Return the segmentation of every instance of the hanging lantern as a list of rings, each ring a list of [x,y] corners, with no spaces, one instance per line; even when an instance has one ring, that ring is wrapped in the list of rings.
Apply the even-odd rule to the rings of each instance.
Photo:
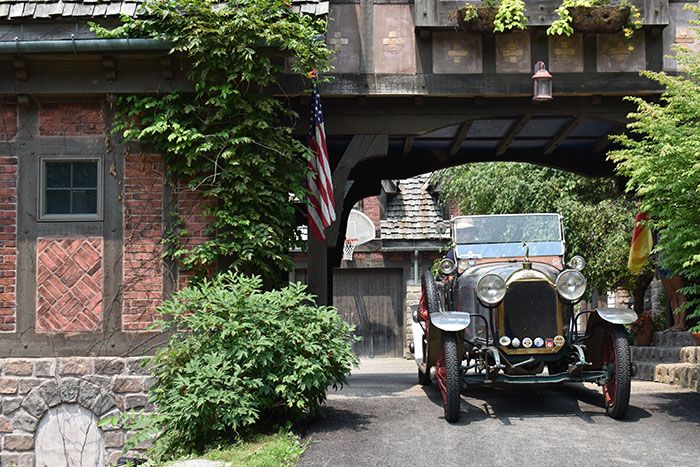
[[[532,100],[538,102],[552,100],[552,75],[547,70],[544,62],[538,61],[534,67],[534,75],[532,76],[533,84],[533,96]]]

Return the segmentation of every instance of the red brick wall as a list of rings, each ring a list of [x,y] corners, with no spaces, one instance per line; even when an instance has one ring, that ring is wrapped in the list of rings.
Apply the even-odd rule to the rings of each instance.
[[[80,332],[101,330],[103,309],[103,240],[100,236],[86,238],[37,238],[37,274],[36,331],[45,333],[66,332]]]
[[[3,105],[0,108],[0,141],[5,141],[13,139],[17,131],[17,106]]]
[[[0,156],[0,332],[14,332],[16,324],[16,242],[17,232],[16,228],[17,196],[17,158],[10,156]],[[2,130],[2,120],[0,120],[0,134]],[[16,131],[16,117],[15,124],[12,134]]]
[[[163,186],[164,180],[162,156],[155,154],[127,154],[125,158],[124,181],[124,224],[123,269],[123,299],[122,330],[127,331],[146,331],[155,318],[155,311],[163,298],[163,268],[162,255],[163,251],[161,242],[163,231]]]
[[[39,110],[39,130],[40,136],[73,136],[96,135],[105,133],[105,126],[101,108],[99,103],[61,103],[59,104],[43,104]]]
[[[376,233],[379,237],[380,231],[380,220],[381,216],[380,209],[380,199],[377,195],[363,199],[363,212],[371,219],[375,226]]]
[[[184,246],[190,248],[205,243],[208,239],[206,232],[208,226],[214,220],[203,213],[202,208],[206,206],[208,202],[200,191],[193,190],[183,185],[178,192],[178,213],[183,222],[187,233],[186,237],[182,239]],[[181,268],[179,274],[179,288],[185,288],[189,279],[193,275],[193,271],[188,271]]]

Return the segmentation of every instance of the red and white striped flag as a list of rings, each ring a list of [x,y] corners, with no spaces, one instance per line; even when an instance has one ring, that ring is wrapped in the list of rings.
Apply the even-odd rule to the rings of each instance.
[[[307,178],[309,187],[308,225],[317,240],[325,240],[325,230],[336,219],[333,190],[326,140],[320,97],[315,79],[313,83],[311,125],[308,140],[308,145],[314,154],[308,162],[309,174]],[[316,78],[314,74],[309,77]]]

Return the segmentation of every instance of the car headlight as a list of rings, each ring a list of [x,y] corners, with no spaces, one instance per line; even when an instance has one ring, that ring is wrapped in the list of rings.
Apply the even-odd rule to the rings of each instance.
[[[449,275],[453,273],[455,271],[456,267],[455,262],[448,258],[445,258],[440,261],[438,268],[441,273],[445,275]]]
[[[578,271],[582,271],[585,267],[586,263],[584,259],[584,258],[579,255],[576,255],[569,260],[568,266]]]
[[[478,281],[476,291],[478,298],[485,304],[490,305],[494,305],[500,302],[504,298],[506,291],[506,283],[500,276],[493,274],[487,274]]]
[[[556,281],[556,288],[561,297],[572,302],[579,300],[583,295],[586,289],[587,281],[585,277],[578,271],[573,269],[568,269],[559,274]]]

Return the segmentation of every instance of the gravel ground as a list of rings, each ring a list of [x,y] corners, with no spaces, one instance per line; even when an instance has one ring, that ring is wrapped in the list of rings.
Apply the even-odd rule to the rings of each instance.
[[[347,466],[520,465],[524,464],[700,466],[700,394],[669,385],[639,381],[633,381],[631,402],[626,421],[617,421],[605,416],[600,388],[593,384],[574,384],[501,389],[495,388],[470,389],[462,396],[461,421],[452,426],[444,421],[441,399],[436,388],[418,386],[414,361],[395,359],[363,360],[350,378],[349,385],[339,391],[331,391],[321,416],[309,426],[305,435],[308,446],[299,466]]]

